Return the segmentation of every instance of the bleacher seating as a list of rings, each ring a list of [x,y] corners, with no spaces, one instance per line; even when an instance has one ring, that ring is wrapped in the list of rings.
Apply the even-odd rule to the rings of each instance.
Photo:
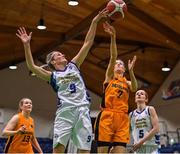
[[[52,153],[52,146],[53,142],[52,139],[46,138],[37,138],[40,145],[43,150],[44,153]],[[179,152],[180,154],[180,143],[174,143],[173,145],[169,145],[165,147],[161,147],[159,150],[159,153],[172,153],[177,152],[175,153]],[[3,152],[5,145],[7,139],[5,138],[0,138],[0,153],[4,153]],[[96,143],[94,142],[93,141],[92,148],[91,152],[97,152],[97,149],[94,147],[97,147]]]
[[[5,145],[7,139],[5,138],[0,138],[0,153],[4,153],[3,152]]]

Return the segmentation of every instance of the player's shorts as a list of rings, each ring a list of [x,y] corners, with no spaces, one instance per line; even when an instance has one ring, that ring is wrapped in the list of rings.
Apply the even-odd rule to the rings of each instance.
[[[105,110],[101,112],[100,112],[96,120],[95,127],[95,139],[96,141],[107,142],[115,142],[128,143],[129,141],[129,119],[128,114],[124,113],[117,112]]]
[[[143,153],[154,154],[158,154],[158,146],[156,145],[143,145],[142,147],[135,152],[135,154]]]
[[[70,138],[78,149],[86,150],[90,150],[91,149],[92,135],[92,126],[89,112],[89,108],[85,106],[82,107],[76,107],[69,109],[67,109],[63,111],[59,111],[57,112],[54,124],[54,133],[53,144],[53,148],[55,148],[58,144],[59,143],[65,146],[65,148]]]

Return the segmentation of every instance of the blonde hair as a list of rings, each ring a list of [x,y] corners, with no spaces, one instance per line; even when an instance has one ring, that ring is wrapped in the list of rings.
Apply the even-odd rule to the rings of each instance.
[[[26,99],[32,100],[28,98],[22,98],[19,102],[18,113],[22,112],[22,111],[21,107]]]
[[[51,62],[53,59],[54,55],[56,52],[57,51],[53,51],[49,53],[46,57],[46,62],[49,67],[54,70],[55,69],[53,65],[52,66]]]

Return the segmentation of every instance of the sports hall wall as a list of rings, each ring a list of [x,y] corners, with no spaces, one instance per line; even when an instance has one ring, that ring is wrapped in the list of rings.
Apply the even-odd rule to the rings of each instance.
[[[1,84],[0,93],[0,113],[4,114],[0,115],[0,129],[2,132],[2,130],[4,126],[11,117],[16,113],[17,113],[18,106],[18,102],[21,98],[26,97],[32,99],[33,105],[33,109],[31,115],[34,119],[35,120],[36,134],[37,137],[51,137],[52,135],[52,129],[56,107],[56,97],[55,93],[51,87],[47,82],[47,84],[39,78],[30,76],[27,68],[25,63],[20,63],[17,70],[10,70],[7,68],[0,71],[0,86]],[[91,108],[93,108],[93,110],[97,110],[99,107],[99,105],[101,98],[96,95],[92,93],[90,93],[93,102]],[[94,113],[97,114],[97,112],[95,112],[91,114],[95,117]],[[0,138],[1,136],[1,132],[0,133]]]
[[[31,98],[33,102],[33,106],[32,117],[34,118],[36,126],[36,133],[38,137],[48,137],[52,136],[52,128],[56,106],[56,98],[55,94],[50,86],[43,81],[35,77],[30,76],[27,68],[25,63],[20,63],[17,70],[9,70],[8,68],[0,71],[0,83],[1,87],[0,90],[0,113],[2,110],[4,114],[3,117],[3,123],[0,116],[0,128],[1,130],[7,122],[17,111],[18,105],[18,101],[23,97],[27,97]],[[180,61],[173,70],[155,95],[150,104],[156,107],[160,120],[161,121],[165,121],[168,127],[168,131],[173,131],[180,127],[180,120],[177,119],[180,117],[180,111],[179,113],[180,105],[180,97],[172,99],[166,100],[162,100],[162,91],[167,89],[170,83],[175,80],[180,79]],[[91,92],[92,102],[93,102],[91,108],[96,111],[98,110],[101,98]],[[96,116],[97,112],[91,112],[93,116]]]
[[[180,80],[180,59],[179,61],[169,75],[157,92],[150,103],[151,105],[155,106],[157,112],[159,117],[160,121],[164,121],[166,123],[167,127],[167,131],[174,131],[178,128],[180,128],[180,97],[172,98],[173,99],[168,99],[166,100],[162,99],[163,92],[167,92],[166,91],[170,84],[174,81]],[[178,87],[180,88],[180,84]]]

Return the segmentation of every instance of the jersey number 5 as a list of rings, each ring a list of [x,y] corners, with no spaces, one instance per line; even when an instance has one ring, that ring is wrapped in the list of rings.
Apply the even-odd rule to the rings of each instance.
[[[139,130],[139,138],[143,138],[144,136],[144,131],[143,130]]]

